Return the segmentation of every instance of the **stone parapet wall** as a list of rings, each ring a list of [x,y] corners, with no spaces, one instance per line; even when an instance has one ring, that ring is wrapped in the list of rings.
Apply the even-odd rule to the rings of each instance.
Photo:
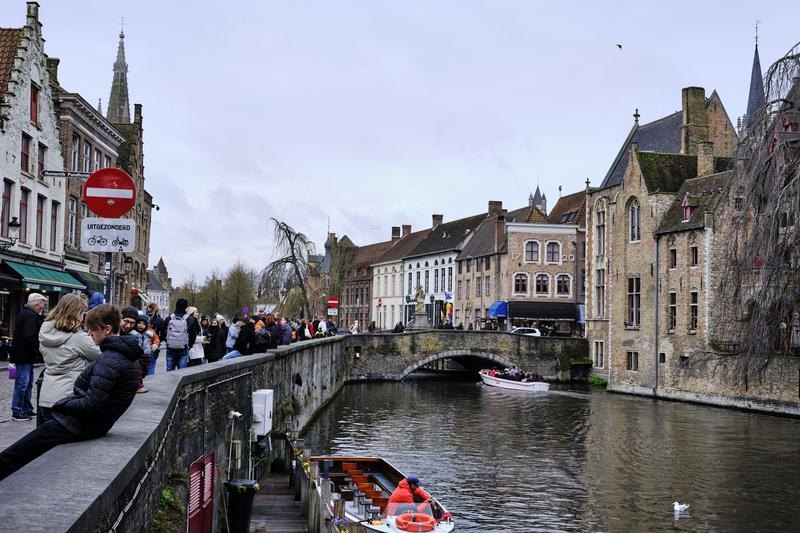
[[[57,447],[0,483],[0,509],[5,517],[3,528],[12,531],[44,532],[59,531],[109,531],[116,523],[116,532],[148,531],[161,502],[162,490],[170,485],[176,486],[186,506],[186,478],[191,462],[214,450],[217,465],[225,467],[228,456],[227,438],[230,425],[228,413],[232,410],[242,413],[244,422],[236,423],[235,437],[243,443],[243,477],[247,474],[246,465],[248,437],[245,426],[251,415],[251,392],[257,388],[274,389],[273,435],[280,436],[284,431],[302,428],[344,385],[350,370],[350,358],[343,358],[344,337],[305,342],[278,349],[266,354],[240,358],[158,375],[146,379],[150,393],[137,395],[132,405],[107,436],[99,439]],[[215,520],[222,518],[221,499],[222,483],[218,478],[214,483]],[[25,497],[20,497],[19,487],[25,487]]]

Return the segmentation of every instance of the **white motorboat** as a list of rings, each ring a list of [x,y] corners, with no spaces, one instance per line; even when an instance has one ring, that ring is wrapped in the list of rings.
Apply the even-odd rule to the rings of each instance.
[[[549,390],[549,383],[542,381],[524,382],[511,380],[490,375],[490,371],[486,369],[480,371],[480,377],[485,385],[506,389],[533,392],[543,392]]]

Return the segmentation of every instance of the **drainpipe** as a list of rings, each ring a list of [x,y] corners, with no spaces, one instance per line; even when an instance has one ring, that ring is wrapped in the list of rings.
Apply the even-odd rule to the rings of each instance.
[[[654,358],[654,380],[652,389],[654,398],[657,394],[658,385],[659,379],[659,317],[660,301],[659,272],[660,270],[659,265],[660,247],[659,242],[660,236],[656,234],[655,239],[656,248],[655,263],[655,324],[654,345],[655,349]]]

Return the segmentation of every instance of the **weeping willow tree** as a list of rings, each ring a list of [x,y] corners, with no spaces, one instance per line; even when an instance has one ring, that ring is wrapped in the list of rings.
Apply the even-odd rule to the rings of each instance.
[[[309,302],[307,285],[309,269],[309,256],[315,254],[314,243],[304,234],[296,231],[286,223],[271,217],[270,222],[273,226],[275,251],[277,257],[264,268],[261,273],[262,282],[266,284],[269,280],[281,280],[281,286],[289,290],[295,287],[299,288],[302,298],[302,309],[304,318],[309,318]]]
[[[798,354],[800,339],[800,230],[796,218],[800,210],[800,42],[793,49],[770,67],[765,78],[765,104],[748,121],[737,149],[734,174],[728,185],[725,209],[718,226],[712,283],[717,285],[714,297],[712,335],[713,355],[733,363],[735,372],[743,380],[761,377],[776,357]]]

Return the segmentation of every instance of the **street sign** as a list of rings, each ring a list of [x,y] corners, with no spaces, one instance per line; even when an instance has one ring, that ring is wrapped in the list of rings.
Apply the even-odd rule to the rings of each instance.
[[[133,252],[135,248],[136,224],[134,220],[130,219],[106,218],[83,218],[81,224],[81,237],[80,250],[86,252]]]
[[[338,309],[336,308],[331,308],[329,307],[327,311],[327,314],[331,316],[338,316]]]
[[[89,210],[100,217],[109,218],[118,218],[126,214],[134,206],[136,198],[136,189],[135,184],[130,176],[122,170],[117,168],[102,168],[91,174],[85,183],[83,189],[83,197]]]
[[[328,307],[331,308],[338,308],[339,302],[338,297],[334,296],[332,296],[328,298]]]
[[[41,174],[45,177],[71,178],[88,178],[91,174],[87,172],[57,171],[49,170],[44,170]]]

